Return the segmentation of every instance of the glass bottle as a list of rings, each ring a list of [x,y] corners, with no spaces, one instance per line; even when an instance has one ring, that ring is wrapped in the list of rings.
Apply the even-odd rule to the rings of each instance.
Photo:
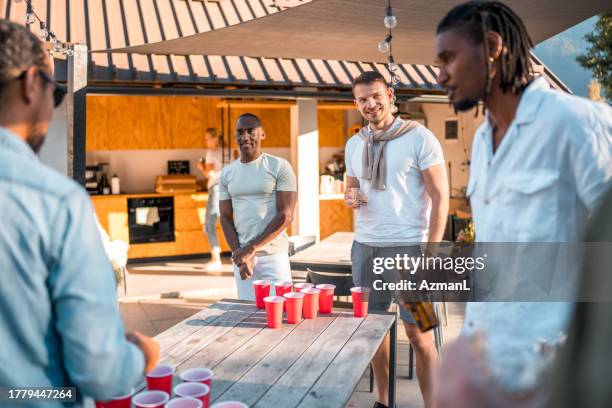
[[[111,188],[107,178],[107,176],[104,172],[101,177],[100,184],[100,194],[106,195],[110,195],[111,191]]]

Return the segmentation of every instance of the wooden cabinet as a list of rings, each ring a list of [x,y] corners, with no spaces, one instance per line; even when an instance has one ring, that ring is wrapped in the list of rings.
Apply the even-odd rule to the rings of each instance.
[[[319,108],[317,111],[318,118],[319,140],[319,147],[344,147],[345,145],[346,124],[345,117],[345,110]]]
[[[207,194],[201,193],[194,194],[174,194],[175,242],[169,242],[138,244],[131,244],[128,253],[129,259],[134,259],[164,257],[183,255],[193,255],[209,253],[210,247],[203,231],[203,224],[205,220],[205,209],[207,202]],[[129,243],[129,236],[127,206],[127,199],[133,197],[153,196],[156,194],[138,195],[93,196],[92,200],[100,223],[113,240],[120,239]],[[223,251],[231,251],[225,239],[219,221],[217,227],[217,233]]]
[[[99,150],[175,149],[204,148],[204,133],[206,128],[213,127],[221,128],[221,111],[218,107],[220,99],[191,96],[165,96],[87,95],[87,132],[86,147],[88,151]]]
[[[290,108],[293,103],[221,102],[221,99],[196,96],[139,96],[117,95],[87,95],[87,132],[86,147],[88,151],[105,150],[174,149],[204,149],[204,131],[211,126],[222,130],[222,121],[225,120],[226,136],[233,138],[235,133],[234,125],[240,114],[252,113],[261,118],[267,136],[263,143],[263,147],[282,148],[290,148]],[[346,132],[346,111],[352,109],[350,105],[338,105],[322,104],[317,108],[320,147],[344,147]]]
[[[234,106],[233,104],[229,110],[229,135],[235,138],[235,124],[239,116],[245,113],[251,113],[257,116],[261,119],[266,136],[262,143],[264,149],[268,147],[277,148],[290,148],[290,106],[284,107],[264,107]],[[232,145],[235,145],[235,140],[232,140]]]
[[[342,197],[337,199],[319,199],[320,223],[320,238],[321,240],[331,235],[336,232],[350,232],[354,230],[353,225],[353,210],[347,207]]]

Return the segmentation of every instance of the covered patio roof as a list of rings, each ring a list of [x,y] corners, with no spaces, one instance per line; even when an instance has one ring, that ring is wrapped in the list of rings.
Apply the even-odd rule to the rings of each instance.
[[[314,88],[318,91],[338,91],[350,94],[350,86],[353,78],[365,70],[377,70],[389,79],[389,73],[385,64],[374,62],[359,62],[354,60],[250,57],[235,55],[213,55],[199,51],[189,55],[143,54],[109,52],[89,53],[88,85],[97,89],[162,86],[164,90],[168,89],[201,87],[253,89],[272,88],[277,89]],[[69,2],[57,0],[32,0],[35,9],[61,40],[86,44],[90,49],[120,49],[145,42],[157,43],[174,38],[221,30],[226,27],[288,12],[287,7],[308,3],[309,0],[282,1],[278,0],[157,0],[153,1],[131,0],[73,0]],[[443,94],[436,81],[438,72],[436,67],[426,64],[407,64],[400,64],[401,92],[414,95],[427,94]],[[22,23],[26,12],[25,2],[0,1],[0,17]],[[570,90],[544,66],[542,71],[554,88]],[[375,42],[367,47],[377,49]],[[34,25],[31,30],[37,31],[38,27]],[[382,20],[377,24],[382,27]]]
[[[337,60],[386,62],[387,56],[377,51],[377,43],[386,37],[387,29],[382,25],[387,1],[357,0],[314,0],[299,2],[284,1],[297,6],[258,18],[248,18],[225,27],[190,35],[186,34],[160,41],[145,41],[145,45],[120,48],[114,51],[182,55],[190,55],[198,53],[221,55],[240,55],[253,57],[331,59]],[[397,62],[416,64],[432,64],[434,59],[435,28],[440,19],[458,2],[454,0],[392,0],[393,9],[399,23],[393,31],[393,53]],[[506,0],[505,2],[521,16],[535,44],[545,40],[598,13],[609,9],[609,0],[583,0],[579,2],[571,0]],[[238,12],[242,11],[237,0],[220,0],[218,3],[233,4]],[[242,7],[245,13],[248,7]]]

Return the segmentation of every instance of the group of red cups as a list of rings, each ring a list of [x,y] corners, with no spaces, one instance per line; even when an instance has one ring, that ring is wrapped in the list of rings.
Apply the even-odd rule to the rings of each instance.
[[[274,282],[263,280],[255,280],[253,283],[256,307],[266,310],[267,324],[269,328],[281,328],[283,317],[283,312],[286,312],[288,324],[298,324],[302,319],[315,319],[320,314],[332,314],[335,285],[331,284],[323,284],[315,285],[311,283]],[[365,287],[353,287],[351,290],[353,302],[354,317],[367,317],[369,295],[370,289]],[[270,296],[271,286],[274,286],[275,296]]]
[[[205,368],[194,368],[183,371],[179,376],[182,382],[173,387],[175,367],[161,363],[146,375],[147,390],[134,395],[134,390],[128,395],[117,397],[107,401],[95,401],[96,408],[129,408],[133,406],[137,408],[248,408],[248,406],[240,402],[234,401],[219,402],[210,407],[210,399],[213,374],[212,370]]]

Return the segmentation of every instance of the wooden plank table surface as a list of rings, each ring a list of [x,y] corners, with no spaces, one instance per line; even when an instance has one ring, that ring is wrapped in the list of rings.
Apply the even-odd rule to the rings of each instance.
[[[207,367],[214,371],[211,402],[235,400],[242,401],[251,407],[266,408],[314,407],[329,408],[345,406],[378,348],[387,334],[391,332],[390,378],[395,379],[396,318],[394,313],[371,314],[364,318],[355,318],[351,311],[339,311],[294,325],[284,323],[280,329],[267,329],[265,311],[257,309],[252,302],[233,300],[221,300],[155,337],[161,347],[161,362],[175,366],[177,374],[191,367]],[[390,401],[395,400],[395,381],[390,381]],[[176,374],[175,382],[181,381]],[[137,388],[144,388],[144,383]]]
[[[352,243],[354,239],[354,232],[337,232],[290,257],[290,262],[292,270],[305,270],[309,268],[319,271],[330,272],[351,272],[351,262],[350,255]]]

